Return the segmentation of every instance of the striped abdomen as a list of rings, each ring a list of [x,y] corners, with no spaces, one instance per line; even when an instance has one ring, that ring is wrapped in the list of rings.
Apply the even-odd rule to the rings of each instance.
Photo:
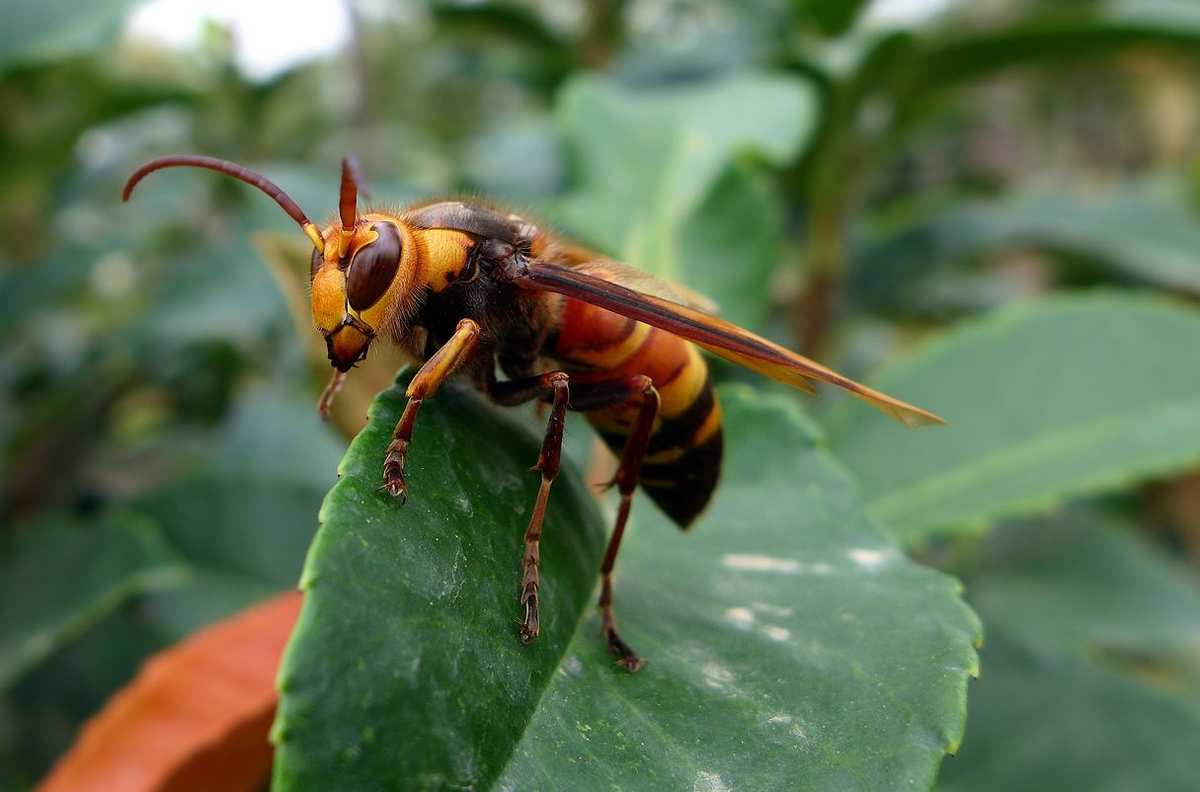
[[[719,476],[722,453],[721,414],[705,362],[694,345],[668,333],[580,301],[563,298],[556,337],[545,351],[571,373],[573,383],[593,382],[637,375],[649,376],[660,394],[660,408],[639,481],[645,491],[671,519],[685,529],[708,503]],[[636,404],[590,411],[585,414],[615,454],[620,454],[637,412]]]

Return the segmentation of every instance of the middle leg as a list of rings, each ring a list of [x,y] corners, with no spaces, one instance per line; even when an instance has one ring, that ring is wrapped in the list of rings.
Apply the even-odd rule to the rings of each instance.
[[[633,493],[636,488],[660,403],[660,397],[650,378],[642,375],[578,384],[568,387],[569,378],[565,372],[556,371],[501,383],[488,376],[487,389],[492,400],[503,406],[514,406],[548,394],[554,400],[537,468],[542,472],[542,482],[525,536],[521,601],[525,608],[525,618],[521,628],[521,639],[527,643],[536,638],[539,630],[538,609],[540,542],[543,520],[550,487],[559,470],[563,429],[566,408],[585,411],[634,404],[638,410],[622,453],[614,482],[620,495],[617,519],[602,561],[600,606],[603,630],[609,650],[617,656],[617,664],[634,673],[645,664],[619,635],[612,607],[612,574],[629,515]]]
[[[519,600],[524,608],[524,615],[520,630],[521,642],[528,644],[538,637],[540,630],[539,594],[540,590],[540,544],[543,523],[550,490],[560,468],[562,439],[569,396],[569,376],[561,370],[505,382],[496,382],[493,377],[488,380],[488,392],[492,399],[503,406],[514,406],[548,394],[552,405],[538,460],[533,469],[541,472],[541,480],[537,496],[524,537],[524,550],[522,560],[522,579]]]

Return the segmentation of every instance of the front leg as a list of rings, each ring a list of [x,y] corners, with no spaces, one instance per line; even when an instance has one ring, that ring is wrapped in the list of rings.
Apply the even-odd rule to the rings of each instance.
[[[384,489],[403,503],[407,496],[404,472],[407,451],[411,439],[416,416],[423,399],[432,397],[441,385],[476,349],[480,330],[478,324],[470,319],[463,319],[458,324],[452,337],[423,364],[411,381],[407,389],[408,402],[394,430],[383,466]]]

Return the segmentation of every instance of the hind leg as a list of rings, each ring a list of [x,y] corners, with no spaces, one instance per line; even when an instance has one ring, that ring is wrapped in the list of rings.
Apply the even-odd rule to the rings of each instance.
[[[487,384],[489,394],[498,404],[511,406],[547,395],[552,395],[553,405],[537,468],[542,471],[543,480],[525,537],[526,547],[524,556],[521,600],[526,610],[521,632],[522,640],[528,642],[538,635],[539,542],[549,489],[558,468],[562,437],[562,425],[565,409],[590,410],[636,403],[638,412],[626,443],[614,481],[621,497],[617,519],[601,565],[601,593],[599,603],[602,615],[602,627],[609,649],[617,658],[617,664],[633,672],[645,664],[619,635],[612,606],[613,594],[612,575],[629,514],[633,492],[636,488],[660,402],[659,395],[650,378],[642,375],[606,381],[568,385],[567,375],[561,371],[505,382],[497,382],[490,378]]]
[[[648,377],[639,377],[637,396],[640,401],[637,417],[623,449],[614,482],[621,496],[616,521],[601,566],[601,592],[599,602],[602,618],[602,627],[609,650],[617,657],[616,663],[631,672],[637,672],[645,663],[619,635],[612,605],[613,599],[612,574],[629,515],[633,493],[638,483],[648,444],[660,403],[659,393]]]

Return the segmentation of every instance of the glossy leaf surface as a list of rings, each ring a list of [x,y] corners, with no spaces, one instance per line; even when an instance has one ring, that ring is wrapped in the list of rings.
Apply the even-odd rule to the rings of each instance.
[[[635,676],[616,669],[604,647],[593,605],[603,520],[574,472],[565,471],[552,496],[542,555],[546,582],[542,638],[529,648],[515,638],[521,533],[535,492],[536,476],[524,471],[537,454],[536,436],[467,392],[449,387],[423,407],[410,460],[411,499],[404,508],[377,492],[383,450],[405,400],[399,388],[382,394],[342,465],[343,478],[323,505],[321,530],[306,565],[306,605],[281,673],[282,703],[277,727],[276,789],[473,785],[478,788],[741,788],[858,786],[930,788],[940,759],[960,741],[968,675],[975,672],[979,624],[957,596],[957,582],[909,562],[873,525],[846,474],[822,451],[814,428],[784,400],[765,399],[741,388],[722,391],[730,441],[724,482],[714,505],[685,536],[640,498],[617,572],[616,603],[624,635],[650,662]]]

